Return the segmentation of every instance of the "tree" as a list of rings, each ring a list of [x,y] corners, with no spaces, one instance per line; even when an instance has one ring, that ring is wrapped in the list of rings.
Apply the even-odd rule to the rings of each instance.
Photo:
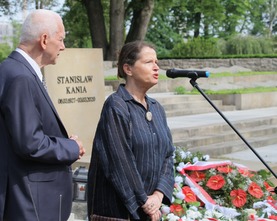
[[[107,36],[104,18],[103,8],[101,2],[101,0],[83,0],[82,2],[84,5],[86,9],[88,17],[89,28],[93,47],[96,48],[102,48],[103,50],[104,58],[105,58],[107,54],[108,44]]]
[[[159,56],[168,56],[176,44],[182,43],[187,29],[186,14],[186,1],[180,0],[169,1],[167,0],[156,0],[154,9],[152,17],[149,24],[148,29],[145,40],[153,43],[156,47],[157,52]]]
[[[158,46],[158,52],[165,56],[178,44],[194,38],[204,37],[204,39],[215,38],[221,38],[227,40],[231,37],[240,34],[251,34],[259,36],[263,36],[266,32],[271,27],[273,34],[277,30],[276,21],[276,14],[277,8],[273,7],[277,0],[170,0],[172,1],[164,0],[65,0],[70,3],[67,7],[64,18],[67,34],[66,42],[71,47],[86,47],[103,48],[104,60],[117,60],[117,56],[118,52],[124,43],[136,40],[146,40],[151,42]],[[90,45],[87,41],[91,41]]]
[[[128,8],[127,12],[130,11],[132,16],[132,18],[129,32],[128,33],[126,40],[126,42],[129,42],[135,40],[143,40],[145,37],[150,19],[151,18],[154,6],[154,0],[143,0],[141,1],[137,0],[133,0],[130,4]]]
[[[277,1],[275,0],[268,0],[266,6],[267,6],[266,9],[268,20],[268,36],[270,37],[272,36],[273,28],[276,22],[277,18]]]
[[[3,15],[11,17],[10,18],[10,20],[15,20],[14,17],[15,14],[19,12],[22,12],[24,18],[27,10],[36,9],[48,9],[50,10],[59,5],[59,4],[58,0],[18,0],[20,1],[14,0],[0,0],[0,18],[2,14]]]
[[[250,2],[252,6],[252,10],[249,11],[250,20],[249,24],[250,23],[249,33],[254,36],[264,36],[262,35],[266,34],[266,24],[264,20],[264,13],[266,10],[266,1],[268,0],[253,0]]]
[[[116,60],[117,58],[118,50],[123,46],[124,42],[128,42],[136,40],[140,40],[144,39],[147,31],[148,24],[150,20],[153,11],[154,5],[154,0],[133,0],[129,1],[119,0],[110,0],[109,9],[109,17],[110,23],[105,22],[105,16],[103,5],[101,0],[82,0],[87,12],[89,23],[89,27],[91,36],[92,44],[94,48],[103,48],[104,60]],[[129,31],[127,35],[126,40],[124,39],[125,35],[125,31]],[[109,37],[107,34],[107,30],[109,30]],[[130,23],[126,23],[126,21],[130,21]],[[110,26],[106,27],[106,23]]]
[[[71,0],[66,0],[63,7],[60,12],[62,15],[66,32],[65,45],[70,48],[88,48],[92,47],[87,15],[86,10],[84,6],[81,1]]]
[[[0,0],[0,13],[2,14],[3,13],[5,15],[9,12],[10,8],[10,2],[7,0]]]

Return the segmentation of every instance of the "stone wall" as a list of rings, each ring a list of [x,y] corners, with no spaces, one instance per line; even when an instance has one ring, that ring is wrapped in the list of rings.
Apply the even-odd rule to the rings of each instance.
[[[160,60],[159,63],[160,68],[165,69],[169,69],[174,67],[183,69],[190,68],[200,68],[198,69],[210,68],[229,67],[236,66],[245,67],[243,68],[249,69],[253,71],[273,71],[277,70],[277,58],[243,58],[237,59],[239,58],[235,59],[176,59],[164,60]]]
[[[230,94],[224,95],[220,94],[216,95],[208,95],[209,98],[213,100],[222,100],[224,106],[225,105],[231,105],[236,107],[236,110],[243,110],[259,108],[276,107],[277,105],[277,92],[261,92],[263,93],[259,93],[239,94]]]
[[[173,68],[187,69],[192,68],[199,69],[212,68],[227,67],[238,66],[255,71],[276,71],[277,69],[277,58],[231,58],[229,59],[169,59],[159,60],[159,64],[160,68],[165,70]],[[116,62],[112,62],[108,61],[104,63],[105,67],[103,68],[106,70],[116,67]]]

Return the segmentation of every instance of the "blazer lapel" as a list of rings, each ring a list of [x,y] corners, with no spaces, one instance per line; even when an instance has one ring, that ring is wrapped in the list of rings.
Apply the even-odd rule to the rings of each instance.
[[[23,56],[19,53],[15,51],[14,51],[8,56],[22,63],[29,69],[31,74],[33,74],[34,77],[38,86],[42,92],[45,98],[51,107],[51,108],[56,116],[56,118],[60,121],[60,125],[62,125],[63,129],[65,132],[67,134],[64,126],[57,112],[55,107],[52,102],[50,97],[43,85],[41,81],[32,67]]]

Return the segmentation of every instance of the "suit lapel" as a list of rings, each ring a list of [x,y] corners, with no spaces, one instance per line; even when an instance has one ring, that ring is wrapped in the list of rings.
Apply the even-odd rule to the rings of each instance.
[[[34,77],[38,86],[42,92],[45,98],[51,107],[51,108],[56,116],[57,119],[59,120],[60,124],[65,132],[67,134],[66,130],[56,110],[56,109],[53,104],[49,95],[45,89],[42,83],[36,73],[32,67],[24,57],[19,53],[15,51],[14,51],[8,56],[22,63],[29,69],[31,74],[33,74]]]

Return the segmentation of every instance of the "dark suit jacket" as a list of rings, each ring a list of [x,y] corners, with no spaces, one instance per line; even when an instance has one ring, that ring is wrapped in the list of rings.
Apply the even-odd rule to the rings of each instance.
[[[66,131],[51,101],[40,80],[33,69],[22,55],[14,50],[7,59],[0,64],[0,220],[5,219],[9,221],[66,221],[70,215],[72,200],[72,173],[70,165],[78,159],[79,151],[78,144],[74,141],[69,139]]]

